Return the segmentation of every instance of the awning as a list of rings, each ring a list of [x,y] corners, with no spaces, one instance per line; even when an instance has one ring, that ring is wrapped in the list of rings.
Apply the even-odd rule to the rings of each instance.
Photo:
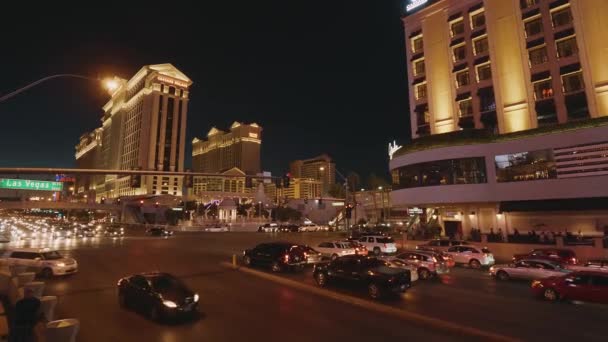
[[[548,200],[539,200],[517,201],[509,201],[501,202],[499,208],[500,212],[523,212],[546,211],[573,211],[596,210],[604,210],[608,209],[608,197],[601,197],[597,198],[564,199]]]

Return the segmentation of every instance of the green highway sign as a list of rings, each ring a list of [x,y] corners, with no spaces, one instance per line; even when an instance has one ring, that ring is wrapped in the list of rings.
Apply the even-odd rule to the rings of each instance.
[[[6,189],[25,190],[55,191],[62,191],[63,183],[59,182],[43,181],[37,180],[15,179],[0,179],[0,188]]]

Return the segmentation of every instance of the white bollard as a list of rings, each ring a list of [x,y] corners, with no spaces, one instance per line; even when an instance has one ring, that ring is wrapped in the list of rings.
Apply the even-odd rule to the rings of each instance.
[[[41,310],[46,320],[50,322],[54,320],[55,314],[54,316],[56,306],[58,300],[56,296],[43,296],[41,299]]]
[[[61,319],[63,320],[58,320],[47,323],[46,330],[46,342],[75,342],[76,338],[79,328],[79,321],[76,319]]]

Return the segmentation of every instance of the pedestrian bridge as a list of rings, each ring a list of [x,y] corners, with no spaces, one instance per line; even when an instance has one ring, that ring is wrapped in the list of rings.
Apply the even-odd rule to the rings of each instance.
[[[70,209],[79,210],[77,209],[86,210],[84,209],[93,210],[114,211],[118,212],[121,211],[121,206],[112,204],[87,203],[75,202],[64,202],[42,201],[0,201],[0,209],[59,209],[63,210]]]

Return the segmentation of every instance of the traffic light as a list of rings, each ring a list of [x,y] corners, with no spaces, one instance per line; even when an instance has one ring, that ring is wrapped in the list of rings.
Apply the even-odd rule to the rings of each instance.
[[[345,211],[345,215],[346,219],[351,219],[352,217],[352,208],[353,210],[352,204],[351,206],[350,204],[346,206]]]
[[[285,188],[289,188],[290,184],[291,173],[287,173],[283,178],[283,187]]]
[[[190,173],[190,175],[185,175],[184,178],[184,186],[187,188],[192,188],[193,186],[193,177]],[[185,171],[188,172],[192,172],[189,169]]]

